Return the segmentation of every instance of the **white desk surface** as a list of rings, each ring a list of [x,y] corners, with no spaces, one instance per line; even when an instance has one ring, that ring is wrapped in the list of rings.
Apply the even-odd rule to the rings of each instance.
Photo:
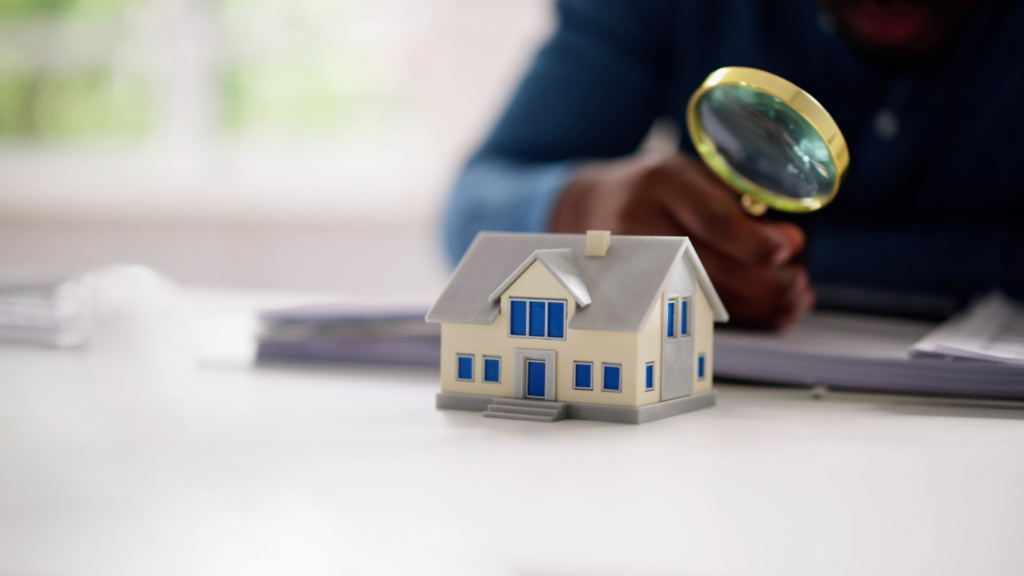
[[[436,374],[428,370],[209,366],[159,331],[113,316],[101,324],[95,339],[81,351],[0,346],[0,575],[320,574],[410,574],[657,575],[696,573],[767,574],[1023,574],[1024,563],[1024,410],[964,406],[865,394],[833,394],[815,401],[807,390],[723,385],[716,408],[639,426],[570,421],[548,424],[484,419],[477,413],[435,411]]]

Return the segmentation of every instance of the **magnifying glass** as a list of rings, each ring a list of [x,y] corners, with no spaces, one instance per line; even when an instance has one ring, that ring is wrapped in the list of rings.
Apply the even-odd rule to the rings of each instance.
[[[713,72],[692,96],[688,104],[687,121],[690,137],[703,161],[723,180],[741,195],[741,205],[751,215],[760,216],[769,208],[789,212],[810,212],[824,207],[835,197],[849,164],[849,154],[845,140],[838,127],[826,110],[809,94],[790,82],[767,72],[751,68],[727,67]]]

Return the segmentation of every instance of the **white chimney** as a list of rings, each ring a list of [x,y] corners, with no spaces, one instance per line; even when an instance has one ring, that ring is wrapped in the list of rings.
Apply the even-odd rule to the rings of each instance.
[[[586,256],[602,257],[606,255],[611,243],[610,231],[587,231],[586,238]]]

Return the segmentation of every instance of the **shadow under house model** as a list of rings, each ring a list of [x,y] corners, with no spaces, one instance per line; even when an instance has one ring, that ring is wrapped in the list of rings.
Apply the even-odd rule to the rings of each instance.
[[[728,315],[688,238],[623,236],[591,231],[587,235],[492,233],[479,233],[425,320],[441,324],[441,391],[437,396],[437,408],[481,411],[487,417],[548,421],[570,418],[628,423],[642,423],[715,405],[715,392],[712,388],[714,322],[728,322]]]

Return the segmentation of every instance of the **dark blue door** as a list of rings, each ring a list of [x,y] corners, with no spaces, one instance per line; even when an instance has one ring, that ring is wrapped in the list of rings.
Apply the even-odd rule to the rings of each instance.
[[[526,396],[534,398],[545,398],[545,393],[546,363],[542,360],[527,360],[527,385]]]

